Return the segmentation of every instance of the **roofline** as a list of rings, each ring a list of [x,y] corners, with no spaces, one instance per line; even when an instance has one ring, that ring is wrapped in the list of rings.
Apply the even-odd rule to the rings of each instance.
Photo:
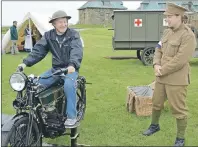
[[[90,9],[114,9],[117,10],[115,9],[120,10],[127,10],[127,8],[113,8],[103,7],[105,8],[99,7],[88,7],[84,8],[80,8],[77,10]]]
[[[165,10],[161,9],[159,10],[114,10],[114,12],[163,12],[166,10],[164,9]],[[184,12],[187,13],[198,13],[198,11],[186,11],[188,12]]]
[[[114,10],[114,12],[121,12],[119,11],[128,12],[164,12],[165,10],[166,9],[162,10]]]

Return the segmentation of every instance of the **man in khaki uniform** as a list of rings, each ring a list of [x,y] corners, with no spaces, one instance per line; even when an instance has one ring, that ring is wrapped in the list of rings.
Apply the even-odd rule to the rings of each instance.
[[[190,72],[189,60],[190,60],[196,47],[196,41],[194,33],[184,24],[182,19],[185,11],[188,11],[184,8],[176,5],[172,3],[168,3],[167,8],[164,14],[166,17],[166,21],[168,22],[169,28],[165,30],[161,39],[156,49],[153,63],[156,79],[155,89],[153,96],[152,117],[152,121],[150,127],[142,135],[148,136],[160,130],[159,123],[159,118],[164,105],[164,102],[167,97],[171,108],[173,116],[176,118],[177,126],[177,136],[175,142],[175,146],[184,146],[184,136],[187,125],[187,111],[186,102],[187,86],[190,82],[189,72]]]

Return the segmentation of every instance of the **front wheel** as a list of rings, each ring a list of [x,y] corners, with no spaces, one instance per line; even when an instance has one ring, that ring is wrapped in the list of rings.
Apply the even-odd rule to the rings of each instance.
[[[2,132],[2,140],[1,145],[4,146],[26,146],[27,135],[27,131],[29,119],[28,117],[23,117],[14,123],[10,131],[9,132],[3,131]],[[42,138],[39,132],[39,129],[35,121],[33,119],[31,132],[29,140],[29,146],[42,146]]]
[[[147,47],[149,48],[145,48],[142,52],[141,57],[143,64],[147,66],[151,66],[153,64],[153,60],[155,51],[155,48],[153,47]]]

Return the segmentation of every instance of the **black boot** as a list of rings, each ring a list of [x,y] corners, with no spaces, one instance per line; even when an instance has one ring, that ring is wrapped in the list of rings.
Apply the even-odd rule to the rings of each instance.
[[[151,124],[148,129],[144,132],[143,131],[143,135],[148,136],[152,135],[153,134],[160,130],[160,128],[159,124]]]
[[[180,146],[184,146],[185,142],[185,139],[177,138],[176,138],[174,147]]]

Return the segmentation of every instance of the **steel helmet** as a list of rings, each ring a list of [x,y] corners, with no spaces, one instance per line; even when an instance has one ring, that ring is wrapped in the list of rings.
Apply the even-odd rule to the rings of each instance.
[[[72,17],[70,16],[69,16],[66,14],[67,13],[61,10],[58,11],[54,12],[51,19],[50,19],[49,23],[52,23],[55,19],[60,18],[65,18],[69,19]]]

